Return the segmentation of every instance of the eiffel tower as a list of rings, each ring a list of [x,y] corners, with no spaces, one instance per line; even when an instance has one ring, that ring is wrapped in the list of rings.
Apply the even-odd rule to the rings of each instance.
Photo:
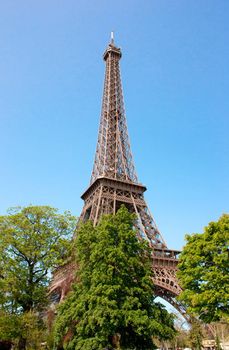
[[[145,186],[139,183],[135,168],[131,151],[127,127],[122,88],[119,64],[122,54],[120,49],[114,43],[113,34],[111,40],[103,55],[106,66],[104,87],[100,123],[97,146],[92,174],[89,186],[81,197],[84,201],[84,205],[80,218],[81,221],[91,220],[95,226],[103,214],[115,214],[123,203],[130,211],[135,213],[137,218],[136,223],[138,239],[147,239],[152,250],[152,276],[155,287],[155,295],[163,298],[183,313],[183,307],[174,299],[181,291],[176,275],[179,251],[168,249],[166,244],[151,214],[144,198]],[[69,264],[62,268],[56,271],[50,290],[53,295],[59,295],[59,299],[62,299],[68,291],[71,283],[74,277],[74,266]]]

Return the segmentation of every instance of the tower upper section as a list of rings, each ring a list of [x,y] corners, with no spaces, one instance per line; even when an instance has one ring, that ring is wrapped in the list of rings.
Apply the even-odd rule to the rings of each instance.
[[[105,61],[108,59],[109,55],[111,55],[115,56],[116,55],[119,60],[122,56],[121,49],[114,46],[114,43],[111,42],[106,49],[104,53],[103,57]]]
[[[120,48],[116,47],[112,37],[111,41],[105,51],[103,57],[106,64],[105,76],[100,123],[99,132],[94,164],[91,179],[91,184],[99,177],[108,177],[114,179],[137,183],[138,181],[131,152],[126,120],[120,72],[119,62],[122,55]]]

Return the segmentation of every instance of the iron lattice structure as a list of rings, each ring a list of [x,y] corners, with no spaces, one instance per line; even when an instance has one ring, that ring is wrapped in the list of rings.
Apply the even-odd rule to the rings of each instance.
[[[84,206],[79,220],[85,221],[89,219],[96,225],[103,214],[114,214],[123,203],[131,212],[136,213],[137,218],[136,222],[137,232],[139,239],[147,239],[152,249],[152,273],[157,295],[165,299],[177,308],[183,313],[182,309],[175,298],[181,291],[176,275],[179,251],[169,250],[162,236],[157,227],[144,198],[144,194],[146,187],[139,183],[136,172],[131,151],[127,127],[124,105],[120,72],[119,62],[122,55],[120,49],[115,46],[112,39],[103,56],[106,66],[102,106],[98,139],[93,169],[90,184],[88,188],[81,197],[84,201]],[[63,269],[61,269],[56,272],[51,288],[51,292],[56,293],[59,289],[62,299],[69,289],[69,285],[73,277],[73,273],[74,269],[72,265],[68,265]]]

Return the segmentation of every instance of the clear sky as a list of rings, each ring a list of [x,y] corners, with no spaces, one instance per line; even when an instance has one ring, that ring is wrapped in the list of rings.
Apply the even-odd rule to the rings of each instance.
[[[147,186],[146,199],[152,213],[169,247],[180,249],[184,243],[184,233],[200,232],[209,221],[217,220],[223,212],[228,212],[229,187],[228,182],[229,165],[228,161],[229,141],[228,135],[229,123],[229,0],[194,0],[115,0],[38,0],[8,0],[0,2],[0,155],[1,162],[0,183],[0,214],[5,214],[8,207],[20,205],[50,205],[80,215],[83,204],[80,196],[89,184],[97,138],[104,74],[103,52],[109,40],[110,31],[115,31],[115,43],[122,48],[121,68],[128,125],[134,159],[140,181]]]

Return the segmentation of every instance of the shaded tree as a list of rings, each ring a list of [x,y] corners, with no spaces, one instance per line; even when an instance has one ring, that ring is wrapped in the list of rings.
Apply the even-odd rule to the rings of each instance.
[[[47,303],[47,289],[51,275],[51,270],[56,266],[61,264],[68,253],[70,243],[69,239],[72,235],[76,222],[74,217],[67,212],[63,214],[59,214],[57,210],[48,206],[31,206],[24,208],[14,208],[9,210],[8,215],[0,216],[0,322],[0,333],[3,340],[5,331],[5,339],[10,339],[15,338],[20,334],[19,348],[25,349],[26,337],[22,331],[23,326],[26,316],[34,312],[41,312]],[[4,323],[8,323],[8,330],[4,327]]]
[[[54,331],[54,335],[56,347],[63,345],[65,350],[82,349],[86,350],[113,349],[155,349],[152,336],[162,339],[171,339],[174,335],[173,319],[160,303],[154,302],[154,288],[152,280],[151,259],[149,247],[145,241],[138,241],[134,227],[135,216],[129,213],[125,207],[121,207],[116,215],[110,215],[104,216],[95,228],[89,220],[78,229],[75,244],[75,251],[77,267],[76,282],[66,299],[59,307]]]
[[[186,236],[186,245],[181,253],[178,268],[179,268],[178,275],[183,291],[179,298],[186,304],[188,312],[192,313],[197,316],[206,323],[219,320],[224,317],[228,319],[229,315],[229,255],[229,215],[225,214],[216,222],[211,222],[204,230],[203,234],[194,234]]]

